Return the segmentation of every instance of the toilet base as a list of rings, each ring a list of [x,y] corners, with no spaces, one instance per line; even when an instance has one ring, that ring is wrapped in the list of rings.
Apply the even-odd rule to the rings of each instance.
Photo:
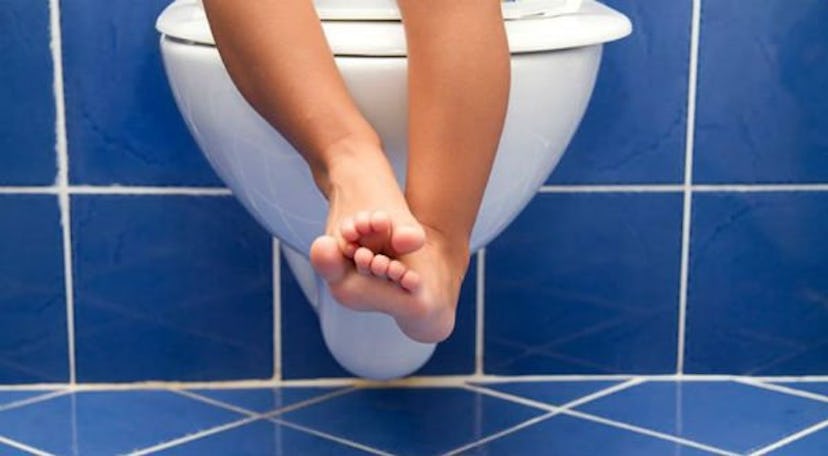
[[[303,292],[315,310],[319,319],[324,340],[331,354],[342,367],[357,376],[377,380],[386,380],[406,376],[416,371],[429,360],[437,344],[427,344],[414,341],[401,332],[393,318],[385,314],[374,312],[358,312],[347,308],[338,303],[331,295],[326,283],[314,272],[310,263],[305,256],[288,247],[283,247],[282,251]]]

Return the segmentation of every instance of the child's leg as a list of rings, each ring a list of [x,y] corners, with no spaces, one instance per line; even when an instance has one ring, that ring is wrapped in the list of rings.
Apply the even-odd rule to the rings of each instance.
[[[406,196],[410,208],[427,232],[426,247],[402,258],[404,263],[419,273],[426,306],[415,318],[396,318],[406,333],[421,340],[440,340],[451,332],[460,284],[468,264],[469,240],[499,142],[507,106],[510,81],[510,58],[499,0],[398,0],[406,29],[409,71],[409,155]]]
[[[205,6],[218,49],[232,79],[248,102],[297,148],[310,166],[316,183],[331,204],[327,233],[335,236],[341,248],[353,257],[355,247],[346,241],[356,241],[377,251],[395,254],[415,250],[423,244],[423,231],[408,209],[392,171],[382,151],[378,135],[364,118],[351,98],[336,67],[311,0],[204,0]],[[365,273],[369,265],[361,261]],[[383,276],[381,268],[374,268]]]

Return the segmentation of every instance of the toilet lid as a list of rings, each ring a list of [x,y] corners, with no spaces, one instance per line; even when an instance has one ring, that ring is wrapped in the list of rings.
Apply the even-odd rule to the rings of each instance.
[[[629,34],[632,29],[630,21],[622,14],[594,0],[518,0],[502,2],[506,29],[511,53],[520,53],[547,51],[598,44],[619,39]],[[405,36],[395,0],[315,0],[315,5],[322,21],[323,30],[334,54],[340,56],[353,56],[402,57],[406,55]],[[200,0],[176,0],[164,10],[157,20],[156,27],[163,35],[196,44],[214,46],[215,42]]]

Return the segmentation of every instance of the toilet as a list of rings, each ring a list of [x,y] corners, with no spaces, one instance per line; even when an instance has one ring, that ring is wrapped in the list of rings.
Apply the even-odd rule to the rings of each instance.
[[[164,65],[174,97],[187,126],[212,167],[251,214],[279,240],[289,266],[318,315],[325,343],[336,360],[354,375],[374,379],[390,379],[411,374],[428,361],[436,346],[411,340],[400,331],[391,317],[378,313],[352,311],[337,303],[309,264],[308,253],[312,241],[323,232],[328,208],[302,158],[283,137],[254,111],[235,88],[220,59],[200,0],[177,0],[164,10],[157,22]],[[471,239],[471,251],[479,250],[499,234],[529,202],[559,161],[582,118],[594,86],[602,55],[602,44],[628,36],[633,27],[623,14],[593,0],[520,0],[501,3],[511,52],[511,92],[503,134]],[[406,50],[404,33],[395,0],[315,0],[315,5],[339,68],[356,103],[379,134],[399,182],[404,185],[406,158]]]

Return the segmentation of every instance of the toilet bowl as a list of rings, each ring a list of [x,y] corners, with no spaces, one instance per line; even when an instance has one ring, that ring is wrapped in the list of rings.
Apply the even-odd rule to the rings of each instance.
[[[177,0],[162,13],[157,22],[164,64],[175,100],[191,133],[214,169],[250,213],[280,241],[289,265],[319,317],[325,342],[338,363],[357,376],[383,380],[410,374],[426,363],[436,346],[409,340],[398,328],[392,318],[384,314],[352,311],[338,304],[310,266],[308,254],[312,241],[323,232],[328,205],[317,189],[302,158],[288,142],[251,108],[234,86],[221,61],[199,0]],[[510,99],[500,145],[471,238],[471,251],[479,250],[501,232],[527,204],[557,164],[581,120],[592,91],[601,58],[602,44],[630,34],[631,22],[619,12],[592,0],[520,0],[503,3],[506,29],[510,47],[512,73]],[[404,185],[406,158],[406,59],[404,30],[392,0],[366,0],[350,1],[316,0],[323,28],[347,87],[364,115],[377,130],[399,182]]]

